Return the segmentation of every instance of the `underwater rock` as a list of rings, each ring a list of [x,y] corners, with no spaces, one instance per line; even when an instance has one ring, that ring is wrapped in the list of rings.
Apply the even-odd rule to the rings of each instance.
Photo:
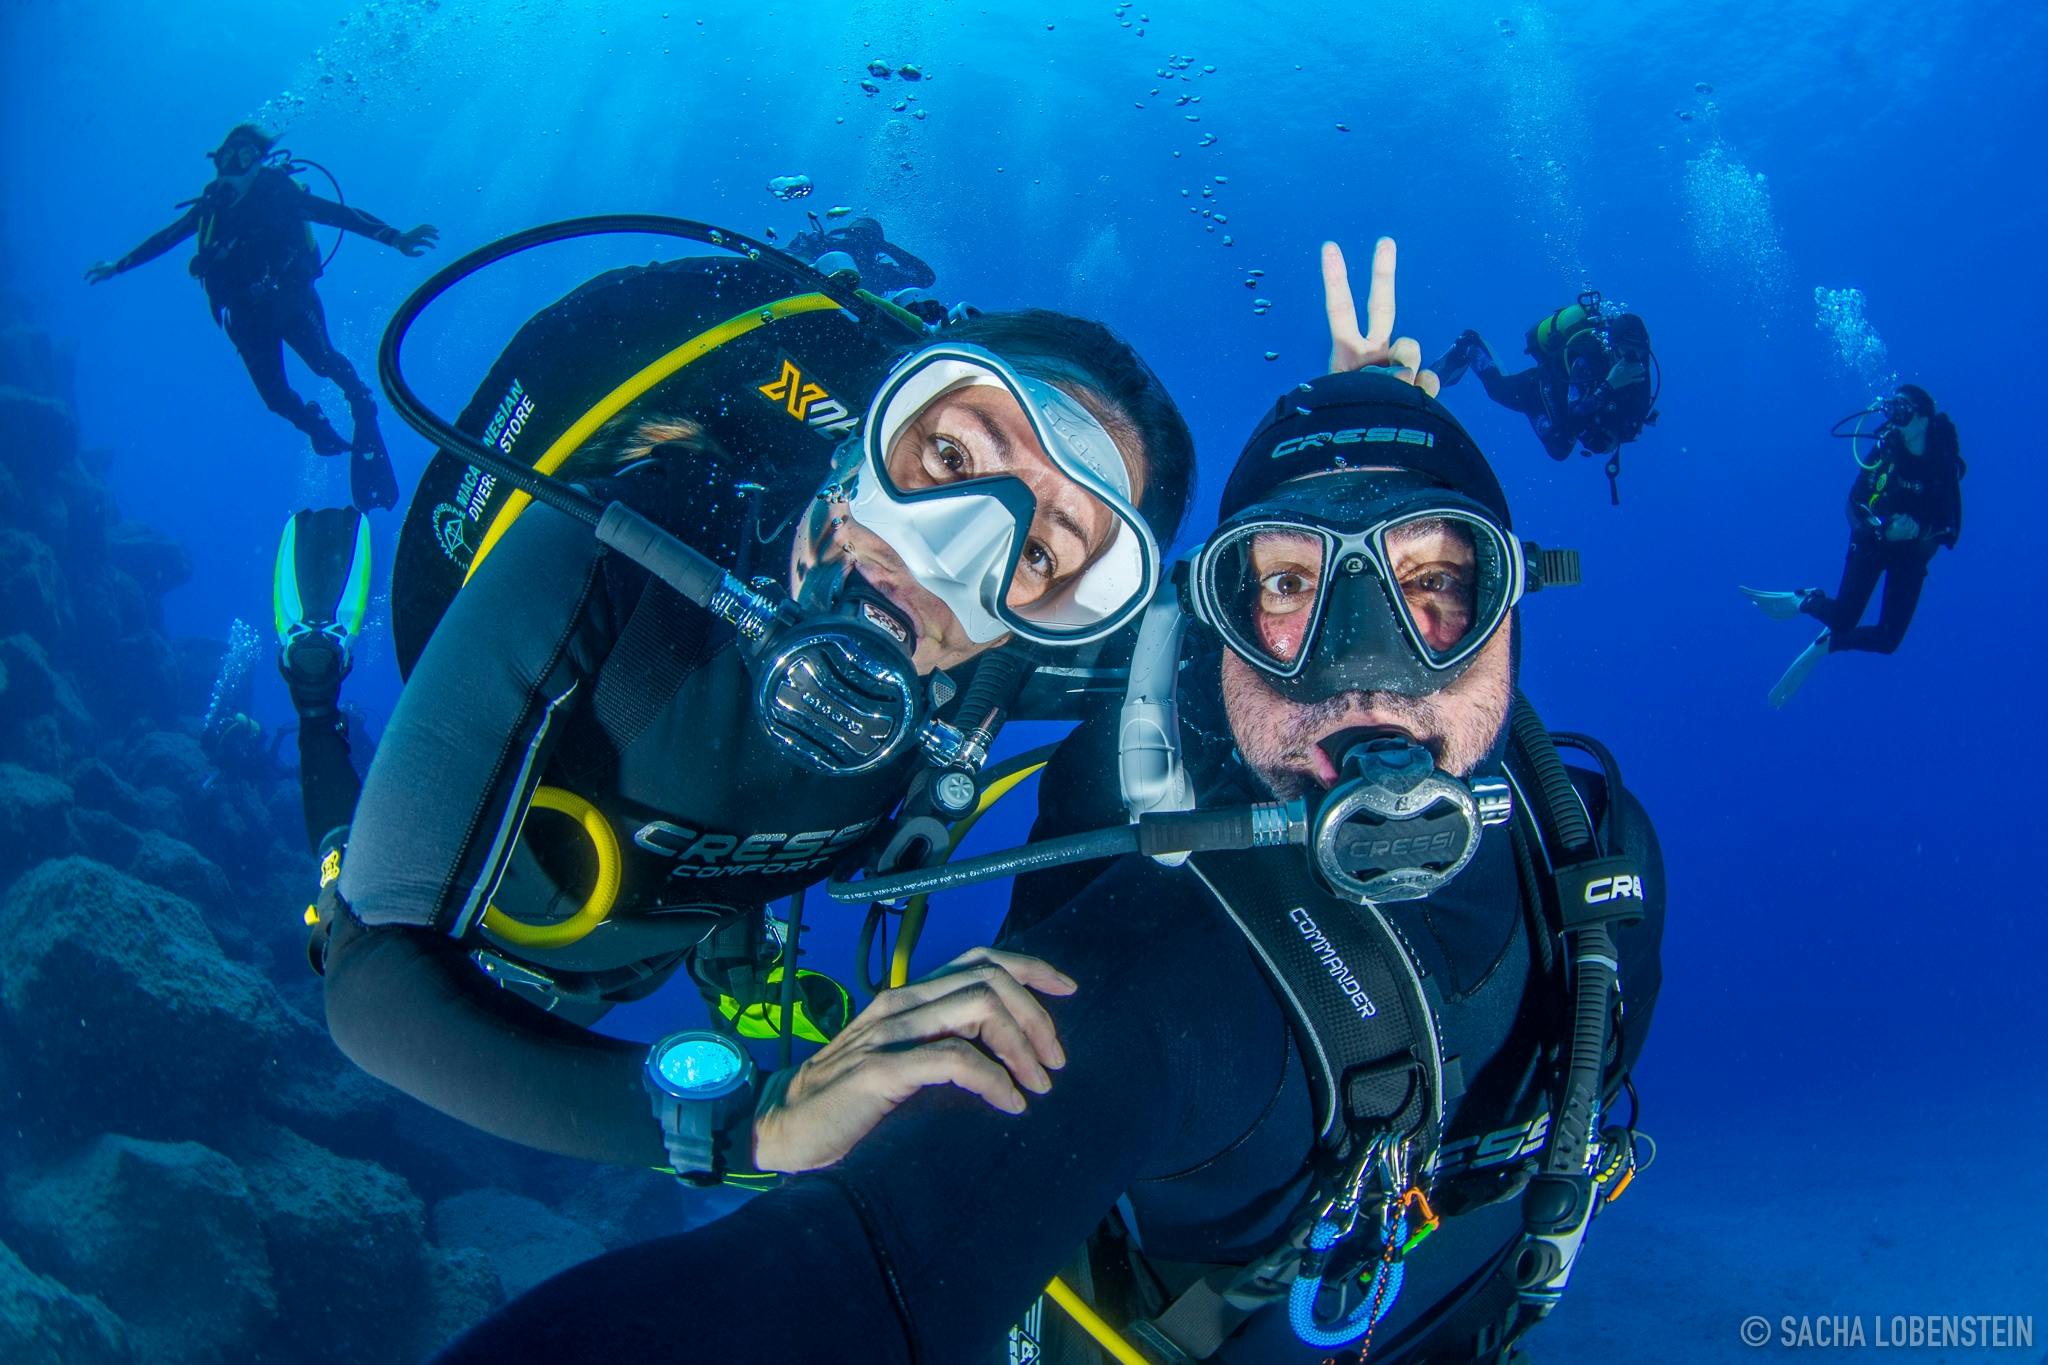
[[[425,1282],[429,1308],[420,1322],[415,1348],[405,1358],[423,1358],[482,1320],[505,1300],[505,1292],[489,1256],[474,1248],[438,1249],[428,1248]]]
[[[26,1259],[78,1292],[92,1294],[122,1319],[138,1358],[150,1361],[219,1362],[251,1360],[254,1336],[277,1309],[270,1265],[254,1199],[240,1171],[229,1158],[196,1142],[164,1143],[102,1134],[78,1155],[49,1170],[9,1172],[6,1195],[14,1242]]]
[[[555,1204],[559,1213],[592,1230],[607,1247],[620,1247],[674,1234],[716,1219],[749,1197],[728,1187],[688,1191],[672,1178],[651,1172],[606,1167],[592,1171],[587,1180]]]
[[[153,629],[104,638],[101,647],[94,652],[90,667],[81,670],[83,686],[98,713],[170,724],[175,718],[180,662],[170,643]]]
[[[59,641],[69,630],[73,613],[66,584],[53,549],[40,538],[20,529],[0,529],[0,633],[26,632],[42,640]]]
[[[488,1256],[507,1294],[516,1296],[554,1274],[601,1254],[606,1248],[595,1233],[536,1200],[501,1188],[474,1189],[443,1200],[433,1207],[432,1225],[436,1241],[446,1248],[473,1247]]]
[[[55,778],[11,763],[0,763],[0,885],[36,862],[68,847],[66,816],[75,796],[69,785]]]
[[[224,908],[229,905],[232,894],[228,877],[221,869],[190,845],[152,828],[141,834],[134,860],[128,869],[130,875],[204,908]]]
[[[74,357],[69,347],[59,347],[46,331],[17,320],[10,320],[0,326],[0,388],[13,389],[66,402],[73,386]]]
[[[126,1365],[133,1360],[124,1326],[98,1299],[75,1293],[57,1281],[30,1270],[10,1248],[0,1242],[0,1359],[15,1365]]]
[[[202,796],[207,780],[214,769],[195,737],[179,732],[159,730],[150,732],[131,744],[123,757],[122,770],[131,782],[144,789],[161,788],[176,798],[183,806]]]
[[[194,905],[90,859],[71,857],[41,863],[21,877],[0,902],[0,1015],[16,1042],[16,1063],[28,1083],[38,1087],[38,1124],[57,1134],[115,1125],[145,1137],[174,1138],[213,1132],[221,1122],[222,1096],[245,1096],[283,1068],[295,1067],[314,1038],[311,1026],[289,1014],[266,978],[226,956]]]
[[[100,758],[90,758],[69,772],[69,782],[79,803],[111,814],[130,824],[151,824],[154,811],[139,790],[125,780]]]
[[[74,463],[77,446],[76,422],[69,404],[58,399],[11,387],[0,388],[0,459],[16,476],[23,488],[41,487],[58,468]]]
[[[73,762],[78,749],[89,743],[97,726],[69,679],[52,666],[42,644],[28,634],[0,638],[0,757],[15,759],[42,772],[60,772]]]
[[[277,1316],[270,1338],[277,1359],[333,1365],[378,1365],[412,1357],[416,1323],[428,1303],[424,1273],[427,1261],[424,1206],[404,1180],[377,1163],[338,1156],[279,1126],[254,1124],[234,1146],[276,1272]]]
[[[75,805],[66,814],[68,837],[67,846],[94,860],[125,869],[131,865],[140,846],[142,836],[133,828],[108,812]]]
[[[259,1100],[264,1113],[335,1152],[353,1155],[391,1155],[394,1104],[422,1108],[349,1063],[329,1041],[319,1041],[263,1090]],[[297,963],[284,965],[304,969],[303,954]]]
[[[107,538],[107,555],[115,566],[133,578],[146,594],[158,597],[189,581],[193,571],[191,555],[185,546],[150,527],[137,523],[124,521],[115,526]]]

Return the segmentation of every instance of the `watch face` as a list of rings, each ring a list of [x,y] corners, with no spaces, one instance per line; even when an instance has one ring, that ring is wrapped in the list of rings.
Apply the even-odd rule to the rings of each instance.
[[[680,1098],[690,1100],[716,1099],[733,1091],[745,1082],[749,1061],[731,1041],[710,1033],[689,1033],[675,1036],[660,1045],[653,1068],[664,1088]]]

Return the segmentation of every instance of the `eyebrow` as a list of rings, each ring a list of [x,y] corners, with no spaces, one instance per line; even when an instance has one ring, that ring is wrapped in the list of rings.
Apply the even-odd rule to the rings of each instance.
[[[999,460],[1007,467],[1014,463],[1012,444],[1007,434],[984,412],[977,406],[971,403],[961,403],[967,412],[983,430],[995,448]]]

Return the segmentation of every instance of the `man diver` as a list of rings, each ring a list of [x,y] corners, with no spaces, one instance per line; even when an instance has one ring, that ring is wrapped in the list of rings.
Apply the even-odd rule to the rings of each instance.
[[[367,1072],[497,1136],[585,1159],[673,1169],[695,1184],[750,1177],[752,1092],[735,1134],[701,1131],[647,1089],[649,1049],[586,1028],[617,1002],[644,997],[685,966],[713,1005],[771,1012],[788,959],[764,907],[817,881],[897,809],[921,763],[915,750],[864,771],[821,773],[779,741],[811,722],[774,711],[787,691],[758,692],[746,640],[566,517],[535,509],[476,560],[414,666],[367,778],[338,880],[324,891],[312,947],[334,1040]],[[1177,410],[1144,361],[1102,325],[1050,312],[988,314],[910,348],[888,375],[822,491],[768,552],[781,555],[796,603],[816,621],[850,616],[906,654],[919,680],[961,669],[957,707],[984,706],[997,659],[1055,657],[1103,638],[1134,620],[1158,580],[1157,543],[1170,539],[1188,501],[1193,445]],[[722,563],[738,563],[753,539],[735,490],[791,472],[747,466],[710,435],[709,423],[727,409],[787,423],[790,466],[827,399],[770,370],[758,395],[697,393],[703,413],[643,406],[618,414],[574,472]],[[673,287],[673,264],[605,275],[530,327],[587,360],[591,335],[625,335],[606,302]],[[960,996],[922,1021],[930,1038],[973,1032],[986,1016],[989,977],[1011,981],[1000,955],[978,952],[930,989]],[[796,1021],[821,1037],[845,1023],[846,993],[808,972],[797,974]],[[783,357],[784,375],[834,367],[830,356]],[[965,1075],[966,1060],[934,1052],[934,1079]],[[729,282],[712,286],[726,312],[746,302]],[[526,389],[547,377],[521,364]]]
[[[1921,386],[1901,383],[1893,396],[1836,424],[1837,433],[1854,441],[1871,438],[1862,431],[1861,421],[1872,412],[1882,415],[1871,460],[1856,455],[1859,471],[1845,504],[1851,537],[1838,590],[1832,597],[1818,587],[1789,591],[1741,589],[1767,616],[1784,621],[1810,615],[1826,627],[1796,659],[1767,696],[1772,707],[1785,706],[1823,658],[1832,652],[1857,651],[1891,654],[1899,647],[1913,618],[1936,549],[1955,549],[1962,521],[1960,482],[1966,471],[1954,422]],[[1870,627],[1859,623],[1881,579],[1884,586],[1878,622]]]
[[[1610,766],[1607,778],[1549,770],[1547,795],[1517,760],[1506,765],[1518,803],[1559,808],[1624,851],[1564,894],[1565,845],[1480,827],[1456,794],[1503,770],[1503,757],[1535,752],[1518,699],[1515,607],[1537,564],[1550,564],[1511,531],[1497,477],[1462,428],[1414,383],[1373,370],[1332,375],[1287,392],[1253,431],[1221,497],[1221,527],[1187,566],[1184,602],[1202,628],[1184,667],[1171,649],[1162,673],[1186,676],[1187,773],[1199,812],[1235,809],[1246,798],[1359,801],[1426,790],[1467,817],[1415,838],[1432,849],[1441,838],[1457,860],[1395,854],[1380,876],[1411,879],[1423,898],[1341,896],[1315,879],[1299,846],[1196,854],[1181,868],[1129,856],[1091,879],[1065,903],[1035,904],[1022,886],[1005,947],[1065,973],[1042,1008],[1058,1027],[1058,1081],[984,1037],[1016,1085],[983,1097],[901,1083],[906,1060],[935,1045],[894,1025],[927,987],[884,995],[788,1082],[778,1124],[757,1126],[763,1165],[815,1168],[709,1226],[610,1253],[542,1284],[442,1356],[443,1362],[833,1359],[851,1352],[866,1362],[1101,1359],[1074,1354],[1044,1307],[1023,1311],[1104,1218],[1115,1217],[1049,1293],[1121,1361],[1499,1361],[1561,1285],[1591,1210],[1625,1186],[1633,1131],[1604,1133],[1593,1161],[1586,1092],[1558,1080],[1560,1053],[1599,1095],[1619,1090],[1640,1047],[1657,989],[1663,891],[1654,834]],[[1629,1027],[1605,1028],[1611,998],[1582,994],[1580,1009],[1558,1009],[1561,950],[1548,925],[1567,901],[1576,935],[1620,901],[1635,928],[1620,928],[1604,954],[1573,950],[1583,985],[1618,965]],[[1108,775],[1132,712],[1085,725],[1047,774],[1047,789],[1101,818]],[[1386,365],[1392,288],[1369,301],[1371,346],[1336,348],[1368,365]],[[1364,1146],[1352,1162],[1326,1166],[1334,1132]],[[1306,1030],[1297,999],[1336,1007]],[[1565,1035],[1601,1021],[1589,1056]],[[1327,1298],[1350,1306],[1330,1331]]]
[[[1609,456],[1606,467],[1612,501],[1617,504],[1621,446],[1640,437],[1643,427],[1656,421],[1657,386],[1651,382],[1654,358],[1646,325],[1639,315],[1604,303],[1597,291],[1587,291],[1576,303],[1560,308],[1534,325],[1527,334],[1526,349],[1536,364],[1512,375],[1503,371],[1480,333],[1466,329],[1433,368],[1444,386],[1454,385],[1470,370],[1478,373],[1489,399],[1526,416],[1547,453],[1556,461],[1566,461],[1576,449]]]
[[[886,239],[882,226],[872,217],[860,215],[828,229],[815,213],[810,214],[811,229],[792,239],[789,249],[797,257],[812,262],[828,275],[836,268],[855,269],[865,287],[884,295],[907,289],[930,290],[936,283],[936,271],[916,255]]]
[[[216,325],[224,325],[265,405],[307,435],[319,456],[350,454],[352,497],[362,511],[396,506],[398,488],[378,426],[372,391],[328,336],[323,306],[314,287],[324,265],[308,224],[316,223],[363,235],[415,258],[437,243],[437,228],[424,224],[402,232],[370,214],[314,195],[294,179],[291,167],[272,158],[276,136],[246,122],[231,128],[212,156],[217,176],[181,217],[114,262],[96,262],[84,275],[94,285],[160,256],[190,237],[199,240],[189,271],[203,283]],[[340,386],[349,404],[354,425],[352,439],[344,440],[314,403],[298,396],[285,375],[282,348],[288,343],[313,373]]]

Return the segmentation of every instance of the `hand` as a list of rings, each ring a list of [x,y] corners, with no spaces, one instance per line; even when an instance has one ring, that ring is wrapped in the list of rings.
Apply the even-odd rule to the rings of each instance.
[[[95,285],[111,278],[120,273],[117,265],[113,262],[101,261],[95,263],[86,270],[84,277],[87,283]]]
[[[1900,513],[1888,519],[1883,526],[1883,535],[1886,540],[1892,542],[1900,542],[1917,539],[1920,533],[1919,523],[1910,514]]]
[[[1372,366],[1392,367],[1401,379],[1417,385],[1434,398],[1440,389],[1435,373],[1421,368],[1421,346],[1412,338],[1394,338],[1396,243],[1385,236],[1376,243],[1367,307],[1368,332],[1359,334],[1355,304],[1342,251],[1335,242],[1324,242],[1322,253],[1325,301],[1332,341],[1331,373],[1340,373]]]
[[[1060,1069],[1066,1060],[1049,1016],[1032,992],[1065,996],[1077,989],[1073,981],[1041,960],[987,948],[976,948],[922,981],[879,994],[839,1035],[800,1066],[778,1100],[765,1103],[754,1124],[754,1160],[758,1170],[791,1173],[830,1165],[845,1156],[884,1116],[925,1086],[951,1084],[976,1094],[1005,1113],[1021,1113],[1027,1105],[1019,1086],[1043,1094],[1051,1087],[1048,1069]]]
[[[1647,375],[1646,366],[1618,360],[1607,374],[1605,382],[1609,388],[1618,389],[1643,381]]]
[[[429,224],[422,224],[397,236],[392,245],[406,257],[418,257],[438,242],[438,228]]]

